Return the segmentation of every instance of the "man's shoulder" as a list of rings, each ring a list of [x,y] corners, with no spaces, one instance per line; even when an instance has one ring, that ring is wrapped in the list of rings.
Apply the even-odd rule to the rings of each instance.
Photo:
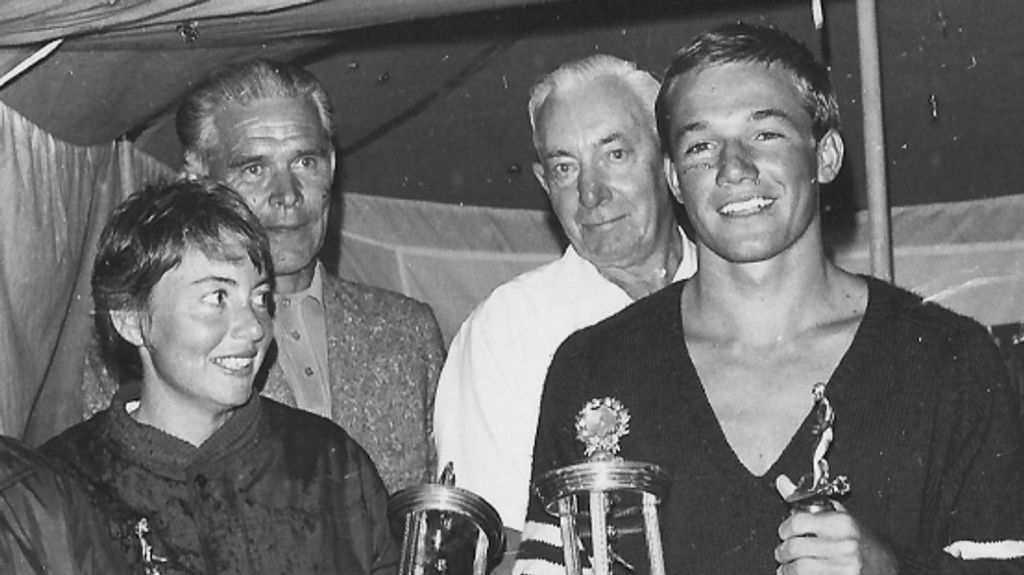
[[[648,347],[668,337],[674,326],[679,324],[679,303],[683,282],[677,282],[651,295],[636,301],[620,311],[592,325],[575,332],[564,342],[559,353],[583,354],[596,360],[608,356],[615,355],[624,350],[632,350],[642,355]]]
[[[494,288],[491,293],[478,304],[467,320],[470,324],[487,324],[502,323],[510,318],[514,320],[516,326],[526,323],[539,314],[547,316],[558,311],[580,297],[579,289],[585,289],[585,285],[592,276],[581,272],[580,267],[588,263],[574,261],[564,254],[562,257],[520,274]],[[607,281],[594,272],[595,281]]]
[[[937,303],[929,301],[909,290],[874,278],[868,278],[872,297],[879,299],[885,321],[895,325],[901,325],[920,332],[949,337],[956,335],[972,337],[983,337],[988,340],[987,329],[974,319],[956,312]]]
[[[359,316],[388,317],[402,316],[423,319],[433,319],[433,313],[430,307],[425,303],[397,292],[325,274],[324,279],[324,289],[325,307],[329,315],[336,312]]]
[[[329,338],[353,339],[376,342],[381,345],[409,345],[439,348],[443,346],[439,324],[430,306],[413,298],[388,290],[367,285],[336,277],[327,276],[324,280],[324,308]]]

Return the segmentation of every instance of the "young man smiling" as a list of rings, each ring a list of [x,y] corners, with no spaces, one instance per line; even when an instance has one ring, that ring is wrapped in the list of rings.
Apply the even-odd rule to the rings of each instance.
[[[659,464],[676,479],[661,514],[667,573],[845,573],[880,574],[1024,573],[1024,446],[1015,398],[998,353],[983,326],[883,282],[843,271],[827,258],[822,239],[818,187],[835,179],[844,160],[837,105],[826,71],[799,42],[773,28],[735,24],[704,33],[676,55],[659,92],[657,111],[668,182],[676,198],[685,204],[698,238],[698,273],[569,338],[557,352],[547,376],[535,446],[533,477],[581,460],[584,446],[575,440],[572,421],[591,398],[615,397],[631,412],[630,432],[621,442],[622,457]],[[823,381],[836,423],[827,462],[836,475],[847,475],[853,491],[822,513],[793,510],[785,503],[797,479],[812,472],[813,389]],[[535,496],[530,508],[518,571],[540,575],[561,570],[558,526]],[[633,565],[646,565],[644,538],[619,533],[617,552]]]

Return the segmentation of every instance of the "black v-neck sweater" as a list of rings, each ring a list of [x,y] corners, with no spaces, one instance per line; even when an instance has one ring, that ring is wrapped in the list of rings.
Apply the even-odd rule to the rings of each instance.
[[[979,324],[878,280],[869,278],[869,304],[854,339],[826,386],[837,417],[829,459],[833,475],[847,475],[853,490],[843,501],[852,515],[897,552],[901,573],[1024,573],[1024,561],[961,561],[942,551],[952,541],[1024,540],[1024,447],[1016,400],[1000,358],[987,332]],[[781,542],[776,531],[790,512],[773,487],[776,476],[784,473],[795,480],[809,472],[814,440],[810,413],[779,458],[763,476],[753,476],[734,454],[717,420],[685,346],[679,305],[682,281],[569,338],[558,350],[547,376],[535,446],[533,476],[583,460],[583,446],[575,439],[574,420],[581,407],[592,398],[613,397],[624,403],[631,415],[630,432],[621,442],[623,458],[658,464],[675,478],[660,513],[668,574],[774,574],[774,548]],[[550,546],[555,521],[533,494],[520,553],[528,572],[543,572],[545,564],[561,562],[561,550]],[[646,572],[643,537],[620,534],[616,551]]]

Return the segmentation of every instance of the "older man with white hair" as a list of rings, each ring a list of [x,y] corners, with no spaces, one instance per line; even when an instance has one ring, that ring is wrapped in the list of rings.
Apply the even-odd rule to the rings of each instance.
[[[440,463],[453,462],[459,486],[475,491],[496,507],[509,534],[509,554],[515,551],[525,519],[535,430],[544,378],[557,346],[571,333],[607,317],[676,280],[690,277],[696,269],[695,248],[677,224],[663,170],[654,112],[659,81],[631,63],[608,55],[597,55],[565,64],[541,80],[531,91],[529,111],[538,158],[534,170],[570,243],[561,259],[521,275],[498,287],[467,319],[452,342],[440,379],[435,412],[435,434]]]

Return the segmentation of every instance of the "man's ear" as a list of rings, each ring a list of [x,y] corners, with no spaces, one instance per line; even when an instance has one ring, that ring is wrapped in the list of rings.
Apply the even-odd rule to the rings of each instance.
[[[820,183],[825,184],[829,183],[835,179],[841,168],[844,155],[844,143],[840,134],[835,129],[831,129],[817,142],[817,178]]]
[[[534,175],[546,193],[550,195],[550,191],[545,177],[545,169],[543,165],[539,162],[534,162],[532,167]]]
[[[209,168],[200,154],[193,150],[187,150],[184,154],[184,162],[183,169],[187,177],[205,177],[209,175]]]
[[[140,312],[131,310],[119,310],[110,312],[111,323],[121,337],[136,347],[142,347],[144,343],[141,322],[142,315]]]
[[[663,171],[670,190],[673,196],[681,205],[685,205],[679,183],[678,175],[674,163],[670,157],[666,154],[664,157],[664,164]]]

